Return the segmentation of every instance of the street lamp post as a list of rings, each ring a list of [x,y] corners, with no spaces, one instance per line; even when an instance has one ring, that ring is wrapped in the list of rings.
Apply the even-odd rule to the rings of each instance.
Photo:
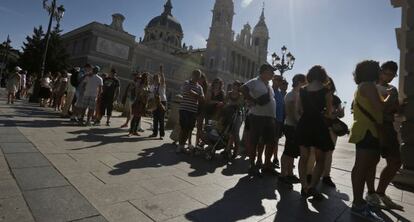
[[[62,4],[58,8],[56,0],[52,0],[51,4],[48,4],[48,0],[43,0],[43,8],[50,14],[48,28],[45,36],[46,42],[43,56],[42,58],[41,71],[38,75],[37,82],[36,80],[35,85],[32,96],[30,98],[30,102],[38,102],[39,97],[40,85],[41,78],[44,76],[45,70],[46,60],[47,56],[51,30],[53,19],[55,19],[59,25],[61,18],[62,20],[65,10]]]
[[[281,77],[287,71],[292,70],[296,59],[290,52],[287,52],[287,48],[288,47],[284,46],[281,48],[282,52],[282,58],[281,58],[275,53],[272,54],[272,66],[281,73]]]
[[[4,44],[3,45],[5,49],[4,59],[3,57],[2,62],[3,63],[0,71],[0,76],[3,77],[3,72],[5,69],[7,73],[7,69],[8,59],[9,53],[11,40],[10,40],[9,36],[8,36],[6,41],[2,43]]]

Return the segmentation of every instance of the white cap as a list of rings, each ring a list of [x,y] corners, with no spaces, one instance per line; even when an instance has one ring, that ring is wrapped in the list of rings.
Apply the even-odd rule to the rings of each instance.
[[[15,69],[15,71],[19,72],[23,70],[18,66],[16,66]]]

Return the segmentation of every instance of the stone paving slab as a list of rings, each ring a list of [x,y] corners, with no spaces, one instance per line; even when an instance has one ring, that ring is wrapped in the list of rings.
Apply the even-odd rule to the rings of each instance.
[[[140,185],[151,192],[151,193],[156,194],[168,193],[169,192],[181,190],[186,188],[193,187],[193,185],[176,177],[170,176],[166,177],[158,178],[144,180],[138,183],[140,184]]]
[[[5,154],[5,156],[8,162],[10,167],[13,169],[25,168],[34,167],[39,167],[50,166],[50,162],[40,153],[16,153],[12,154]]]
[[[69,185],[69,184],[64,177],[60,175],[58,171],[52,167],[37,167],[31,168],[13,169],[13,172],[18,183],[19,183],[20,187],[23,191],[46,188],[65,186]]]
[[[102,216],[95,216],[91,217],[85,218],[78,220],[74,220],[71,222],[107,222],[107,220]]]
[[[34,146],[30,143],[0,143],[0,146],[3,151],[3,153],[7,154],[18,153],[29,153],[38,152]],[[2,135],[1,132],[0,135]]]
[[[25,201],[24,201],[23,197],[19,196],[16,196],[16,197],[4,199],[0,199],[0,221],[9,222],[34,222],[34,219],[27,206]]]
[[[205,207],[206,206],[178,192],[170,192],[172,193],[163,194],[152,197],[147,199],[141,200],[131,201],[132,204],[142,211],[151,218],[156,221],[160,221],[165,220],[182,215],[193,210]]]
[[[136,200],[143,199],[154,195],[142,187],[138,185],[134,184],[106,184],[104,185],[97,186],[91,187],[92,186],[86,187],[79,187],[79,191],[95,206],[99,206],[112,205],[117,203],[124,202],[130,200]]]
[[[74,174],[66,174],[65,176],[68,181],[74,186],[79,189],[79,188],[84,187],[98,187],[105,184],[105,183],[100,180],[91,173],[89,172],[87,172],[85,173],[77,174],[79,173]]]
[[[30,207],[34,217],[37,221],[48,222],[54,222],[79,220],[80,219],[99,215],[99,212],[93,207],[90,204],[86,199],[82,197],[78,191],[71,186],[66,186],[60,187],[46,189],[27,191],[23,192],[24,195],[27,202]]]
[[[16,128],[0,128],[0,135],[5,135],[9,136],[12,135],[21,134],[21,132]]]
[[[6,126],[0,126],[0,221],[11,222],[40,221],[67,222],[71,221],[100,222],[107,221],[56,169],[52,167],[51,163],[45,157],[15,126],[18,125],[23,127],[36,126],[43,127],[38,121],[22,121],[15,119],[20,113],[7,113],[11,117],[6,119]],[[57,131],[52,132],[36,134],[38,137],[43,137],[41,141],[47,141],[54,138]],[[20,107],[19,111],[30,112],[30,115],[20,115],[30,119],[41,112],[37,112],[31,113],[32,107]],[[4,116],[6,109],[0,105],[0,116]],[[50,112],[42,112],[42,118],[46,118],[50,117]]]
[[[81,127],[74,125],[63,119],[57,118],[57,114],[46,108],[40,111],[39,107],[34,115],[16,115],[13,109],[0,105],[0,112],[6,112],[19,124],[19,129],[66,179],[80,192],[101,215],[80,218],[75,221],[99,221],[103,219],[110,221],[259,221],[301,222],[351,221],[359,221],[350,215],[349,209],[352,193],[350,174],[353,165],[355,149],[346,142],[346,138],[340,138],[334,154],[334,165],[331,176],[338,185],[337,189],[322,189],[326,199],[320,203],[302,200],[300,194],[300,185],[294,185],[293,189],[287,188],[274,177],[266,177],[262,179],[246,179],[248,162],[242,158],[238,159],[232,164],[228,164],[218,155],[214,161],[207,161],[199,156],[175,155],[173,146],[163,143],[169,143],[168,135],[164,141],[145,139],[151,132],[147,131],[140,137],[126,138],[127,129],[115,128],[125,120],[117,117],[112,119],[112,127]],[[405,212],[393,211],[392,213],[384,212],[390,221],[413,221],[414,194],[396,189],[391,185],[387,193],[395,200],[402,203],[406,208]],[[379,169],[384,166],[384,161],[380,161]],[[143,128],[150,128],[144,120]],[[33,107],[24,107],[25,111]],[[9,179],[5,173],[4,180]]]
[[[111,222],[118,222],[122,221],[123,222],[150,222],[154,221],[145,215],[145,214],[135,207],[129,202],[122,202],[120,203],[116,203],[116,204],[98,207],[98,210]]]
[[[25,136],[21,135],[6,135],[8,136],[4,136],[0,137],[0,143],[26,143],[30,142]]]
[[[5,180],[0,180],[0,199],[10,198],[18,196],[21,194],[20,190],[16,183],[14,179],[7,179]]]
[[[0,170],[0,181],[2,180],[6,180],[13,179],[13,178],[9,170],[10,169],[6,169],[2,168]]]
[[[190,197],[198,201],[203,204],[207,205],[211,205],[222,198],[223,198],[226,189],[215,184],[206,184],[195,187],[193,187],[186,189],[180,191],[181,193]]]

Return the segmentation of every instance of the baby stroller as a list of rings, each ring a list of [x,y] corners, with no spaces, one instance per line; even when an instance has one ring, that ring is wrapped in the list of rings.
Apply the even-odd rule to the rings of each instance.
[[[208,120],[205,126],[201,135],[201,143],[195,149],[195,153],[204,153],[205,159],[212,160],[215,156],[217,150],[223,150],[222,154],[226,160],[230,160],[232,155],[230,148],[228,145],[229,139],[234,129],[241,114],[238,110],[231,106],[228,106],[223,108],[223,109],[220,113],[218,121]]]

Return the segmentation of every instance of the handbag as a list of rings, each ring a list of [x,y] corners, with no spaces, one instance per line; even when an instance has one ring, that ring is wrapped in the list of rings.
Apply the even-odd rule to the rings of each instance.
[[[337,136],[341,137],[349,134],[350,132],[347,124],[342,121],[338,118],[334,118],[336,119],[329,120],[331,121],[331,125],[330,125],[332,132],[336,134]]]
[[[378,123],[373,116],[356,101],[355,102],[360,111],[372,122],[373,122],[377,130],[379,143],[381,148],[382,147],[387,146],[388,143],[387,140],[386,132],[384,127],[383,124]]]
[[[270,91],[269,87],[265,84],[264,84],[267,89],[267,93],[264,94],[255,99],[255,103],[259,105],[259,106],[263,106],[269,103],[270,101]]]

